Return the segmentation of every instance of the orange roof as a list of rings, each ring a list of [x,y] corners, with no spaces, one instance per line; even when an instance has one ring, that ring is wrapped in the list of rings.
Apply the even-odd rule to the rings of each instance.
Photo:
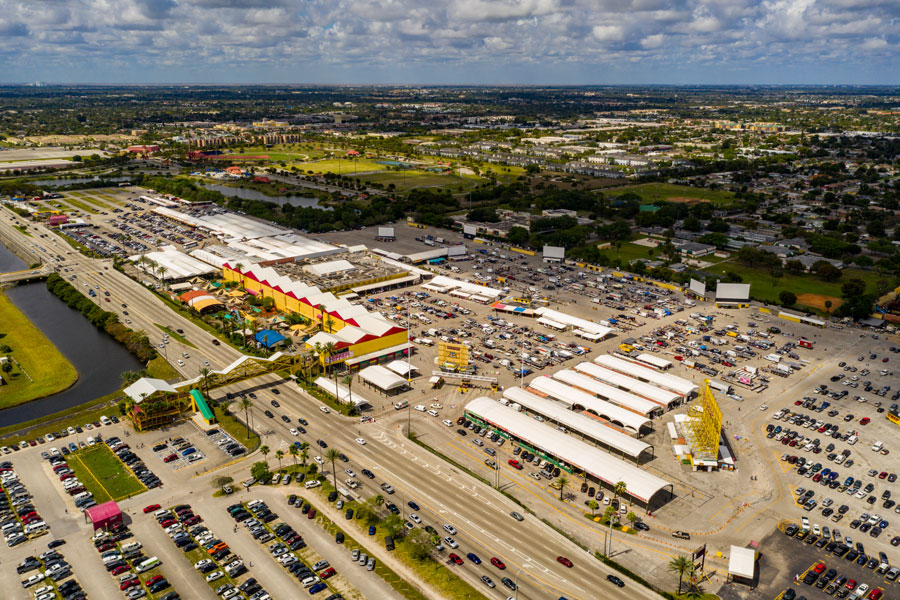
[[[210,295],[209,292],[202,290],[193,290],[180,295],[179,297],[182,302],[188,302],[191,300],[200,296],[206,296]]]

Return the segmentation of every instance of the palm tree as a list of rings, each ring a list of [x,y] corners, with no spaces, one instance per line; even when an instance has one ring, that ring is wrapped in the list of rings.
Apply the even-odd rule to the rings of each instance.
[[[342,383],[346,384],[348,387],[348,402],[352,404],[353,403],[352,396],[352,386],[353,376],[348,374],[341,379]]]
[[[266,455],[270,452],[270,448],[268,445],[264,445],[260,447],[260,451],[263,455],[266,463],[268,465]]]
[[[562,502],[563,498],[563,492],[568,483],[568,479],[565,475],[561,475],[557,480],[559,486],[560,494],[559,498]]]
[[[336,480],[336,475],[335,462],[340,456],[340,452],[335,448],[329,448],[325,454],[325,459],[330,461],[332,467],[333,483],[335,489],[337,489]]]
[[[691,575],[693,574],[694,568],[693,562],[686,556],[680,555],[672,559],[668,564],[667,568],[670,572],[679,574],[678,594],[681,595],[682,583],[683,579],[686,574]]]
[[[283,457],[284,457],[284,452],[280,449],[276,451],[275,455],[279,465],[278,469],[280,470]]]
[[[245,422],[247,429],[247,438],[249,439],[250,428],[249,413],[249,409],[253,404],[252,400],[248,398],[240,398],[240,407],[244,410],[245,416]]]
[[[614,492],[616,499],[620,495],[624,494],[627,488],[626,482],[622,481],[618,481],[614,486]]]
[[[212,378],[211,371],[209,368],[204,367],[199,369],[199,373],[201,377],[201,381],[204,389],[204,395],[208,397],[209,384]]]
[[[328,332],[330,333],[333,331],[333,327],[335,323],[334,319],[332,318],[330,314],[328,314],[324,322],[324,324]]]
[[[293,459],[294,464],[295,468],[297,463],[297,458],[300,452],[299,448],[295,444],[291,444],[288,449],[288,453],[290,454]]]
[[[634,512],[630,511],[626,514],[626,518],[630,523],[633,527],[634,524],[638,519],[637,515]]]
[[[301,444],[300,451],[301,465],[305,467],[308,461],[309,455],[309,442],[302,442]]]

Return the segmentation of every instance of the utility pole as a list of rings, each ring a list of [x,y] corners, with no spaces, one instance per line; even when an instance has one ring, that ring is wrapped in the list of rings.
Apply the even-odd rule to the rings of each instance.
[[[518,600],[518,590],[519,586],[518,584],[520,572],[524,569],[526,565],[523,564],[518,570],[515,575],[515,588],[516,586],[514,600]]]

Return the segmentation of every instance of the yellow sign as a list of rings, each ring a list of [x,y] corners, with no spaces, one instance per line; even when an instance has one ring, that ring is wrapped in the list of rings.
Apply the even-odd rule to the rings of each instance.
[[[469,350],[468,346],[461,344],[445,342],[439,342],[438,347],[438,362],[441,364],[449,363],[461,369],[466,368],[469,363]]]

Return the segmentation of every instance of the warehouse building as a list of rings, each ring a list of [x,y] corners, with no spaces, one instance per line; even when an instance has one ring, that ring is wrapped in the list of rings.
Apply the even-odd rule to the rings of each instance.
[[[613,454],[618,454],[639,464],[655,455],[652,445],[634,438],[594,418],[581,413],[571,411],[558,402],[544,398],[518,387],[504,389],[502,403],[508,402],[510,407],[517,411],[520,406],[525,415],[538,415],[553,424],[563,427],[574,435],[581,437],[582,441],[586,441],[602,447]]]
[[[465,408],[466,417],[476,423],[490,427],[499,435],[514,442],[568,472],[606,486],[609,491],[621,480],[627,485],[623,495],[651,510],[667,502],[673,497],[673,484],[609,454],[589,444],[546,425],[486,397],[479,397],[468,403]]]
[[[663,413],[663,407],[654,402],[623,391],[603,383],[592,377],[572,370],[562,370],[553,374],[552,378],[563,382],[570,386],[574,387],[603,399],[648,418],[659,416]]]

